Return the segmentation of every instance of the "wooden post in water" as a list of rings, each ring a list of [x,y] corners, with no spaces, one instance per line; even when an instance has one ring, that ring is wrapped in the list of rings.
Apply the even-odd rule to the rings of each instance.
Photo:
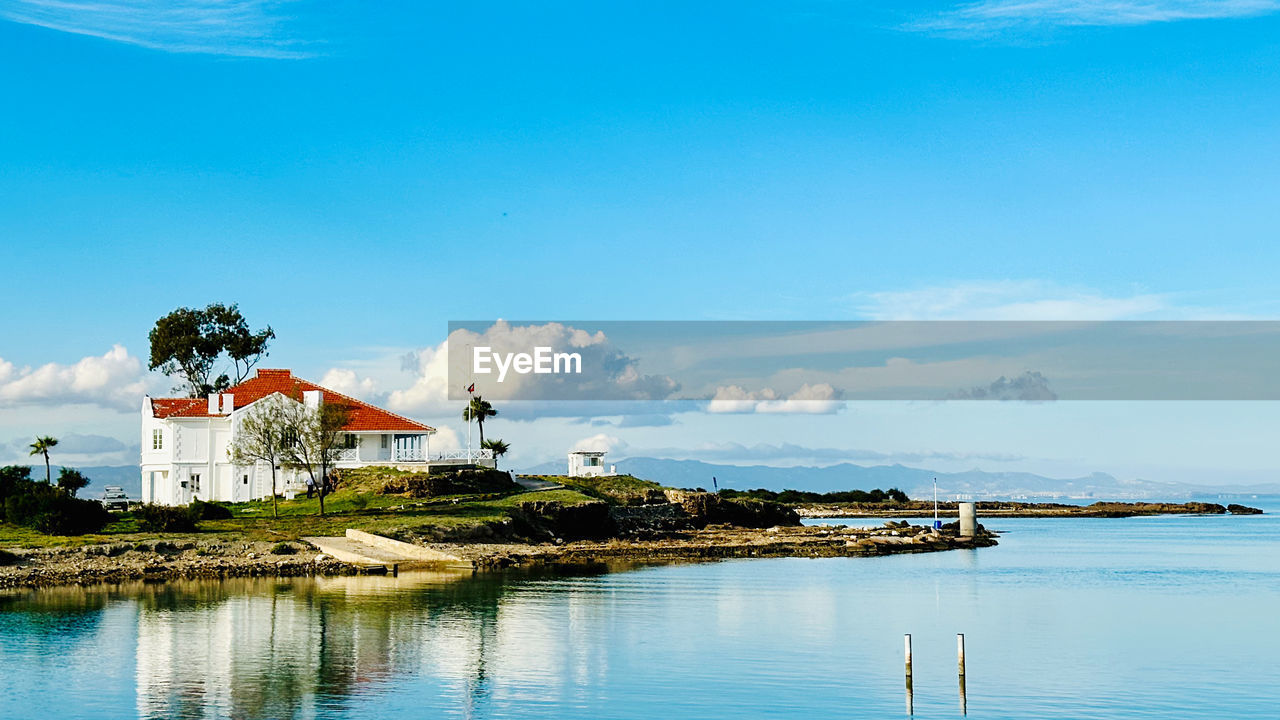
[[[911,640],[911,634],[904,634],[905,664],[905,689],[906,711],[907,715],[913,715],[912,653]]]
[[[960,708],[962,715],[967,715],[966,677],[965,662],[965,647],[964,634],[960,632],[957,636],[958,667],[959,695]]]

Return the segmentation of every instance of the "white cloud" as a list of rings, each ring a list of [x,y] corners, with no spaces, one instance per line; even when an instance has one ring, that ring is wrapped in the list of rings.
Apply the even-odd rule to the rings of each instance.
[[[290,19],[279,11],[288,3],[280,0],[10,0],[0,6],[0,18],[14,22],[135,45],[163,51],[249,57],[289,59],[305,58],[313,55],[311,44],[289,36],[286,27]]]
[[[477,393],[495,399],[554,401],[646,401],[667,399],[681,387],[671,377],[643,374],[638,360],[614,345],[602,330],[593,333],[556,322],[540,324],[515,325],[499,319],[481,333],[460,329],[452,331],[447,341],[452,349],[449,366],[456,398],[471,381],[475,383]],[[553,353],[573,353],[580,356],[580,373],[518,374],[510,371],[501,382],[496,371],[487,374],[472,372],[469,348],[488,347],[494,356],[533,352],[537,348],[548,348]]]
[[[1048,380],[1041,372],[1027,371],[1012,378],[1001,376],[995,381],[986,385],[958,391],[949,396],[953,399],[967,399],[1011,401],[1044,402],[1056,400],[1058,396],[1051,388]]]
[[[1193,312],[1175,309],[1166,294],[1138,293],[1127,296],[1113,297],[1088,289],[1066,288],[1035,280],[1022,281],[971,282],[911,290],[863,293],[853,296],[855,308],[861,315],[873,320],[956,320],[1089,321],[1184,316]]]
[[[436,426],[436,433],[432,435],[429,441],[431,453],[434,454],[440,452],[465,449],[465,439],[456,431],[450,427],[440,426]],[[475,439],[478,447],[478,435]]]
[[[785,396],[770,387],[755,391],[749,391],[737,385],[718,387],[706,410],[711,413],[765,413],[788,414],[829,414],[837,412],[843,405],[839,398],[841,394],[832,385],[824,383],[803,385],[792,394]]]
[[[1002,31],[1063,26],[1122,26],[1190,20],[1247,17],[1271,13],[1280,10],[1280,3],[1275,0],[986,0],[962,5],[936,15],[913,22],[904,27],[909,30],[947,34],[978,35],[994,34]]]
[[[571,417],[661,413],[660,402],[680,388],[670,377],[641,374],[637,361],[613,347],[603,332],[591,333],[558,323],[517,326],[498,320],[482,334],[456,329],[443,343],[400,356],[401,369],[413,373],[414,379],[410,387],[393,390],[386,397],[388,409],[407,414],[452,414],[460,411],[466,401],[450,398],[450,390],[465,395],[464,387],[474,380],[477,393],[492,401],[508,401],[500,411],[505,419],[520,420],[551,416]],[[579,375],[555,376],[565,381],[547,380],[548,375],[508,375],[502,384],[496,383],[496,375],[474,375],[457,365],[465,359],[456,356],[451,370],[449,347],[488,346],[496,353],[527,352],[538,346],[580,352],[583,372]]]
[[[368,377],[360,378],[355,371],[349,369],[333,368],[324,375],[318,384],[324,387],[345,395],[376,404],[382,401],[383,395],[379,393],[376,381]]]
[[[627,442],[615,436],[600,433],[577,441],[571,446],[571,451],[593,451],[614,453],[625,451],[628,446]]]
[[[130,355],[124,346],[116,345],[104,355],[87,357],[71,365],[49,363],[34,369],[28,367],[18,368],[0,358],[0,406],[90,404],[124,412],[137,410],[147,389],[146,377],[140,360]]]
[[[415,376],[413,383],[407,388],[392,391],[387,397],[388,409],[403,413],[428,413],[449,411],[462,407],[464,403],[448,401],[448,340],[436,347],[421,349],[402,358],[402,368],[413,372]]]

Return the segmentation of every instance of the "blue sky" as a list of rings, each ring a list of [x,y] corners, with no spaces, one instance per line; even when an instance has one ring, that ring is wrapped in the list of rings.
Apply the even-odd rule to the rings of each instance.
[[[1033,0],[1029,2],[502,3],[120,2],[0,1],[0,237],[8,271],[0,289],[0,406],[0,443],[40,432],[82,433],[136,445],[136,417],[121,412],[120,387],[134,388],[127,359],[146,357],[146,334],[156,318],[177,306],[238,301],[253,325],[272,323],[279,336],[269,361],[318,379],[336,367],[384,395],[416,382],[402,356],[439,345],[449,320],[497,317],[632,319],[1076,318],[1276,317],[1275,274],[1280,261],[1280,3],[1263,0]],[[859,427],[852,412],[821,436],[831,418],[685,418],[667,435],[619,439],[633,447],[678,447],[691,433],[751,444],[799,439],[834,448]],[[118,346],[111,389],[3,390],[50,362],[59,371]],[[557,456],[584,428],[559,423],[511,425],[527,462]],[[1118,448],[1039,469],[1147,467]],[[1259,452],[1240,471],[1263,477],[1271,467]],[[979,442],[937,436],[938,446]],[[1014,451],[1037,458],[1053,448]]]

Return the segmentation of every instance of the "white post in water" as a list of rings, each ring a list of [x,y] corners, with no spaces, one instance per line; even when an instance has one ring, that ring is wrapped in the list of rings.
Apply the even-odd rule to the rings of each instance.
[[[906,712],[909,716],[913,714],[913,698],[912,667],[911,634],[904,634],[905,663],[905,692]]]
[[[939,518],[936,476],[933,480],[933,502],[934,518],[933,527],[936,531],[941,528],[941,524]]]
[[[965,666],[965,647],[964,634],[960,632],[957,636],[958,668],[960,710],[963,715],[967,715],[966,677]]]
[[[976,534],[976,503],[972,502],[964,502],[958,504],[959,514],[959,533],[960,537],[974,537]]]
[[[905,664],[905,673],[907,678],[910,679],[912,675],[912,639],[911,634],[904,634]]]

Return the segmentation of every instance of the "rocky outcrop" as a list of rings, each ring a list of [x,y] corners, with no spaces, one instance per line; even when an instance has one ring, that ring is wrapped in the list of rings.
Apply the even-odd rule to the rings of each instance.
[[[701,528],[715,524],[724,524],[747,528],[761,528],[796,525],[800,524],[799,515],[792,509],[779,503],[759,500],[739,499],[726,499],[717,494],[697,491],[668,490],[664,493],[670,502],[679,506],[695,528]]]
[[[1234,515],[1251,515],[1264,514],[1261,509],[1233,503],[1227,506],[1227,511]]]
[[[513,513],[517,531],[531,538],[572,540],[587,539],[598,539],[612,537],[616,532],[616,527],[610,514],[610,506],[601,500],[572,504],[555,501],[530,501],[518,504]]]
[[[508,473],[494,470],[452,470],[444,472],[427,474],[419,473],[389,476],[381,488],[382,494],[403,494],[415,497],[425,498],[465,494],[479,494],[509,492],[518,489]]]

